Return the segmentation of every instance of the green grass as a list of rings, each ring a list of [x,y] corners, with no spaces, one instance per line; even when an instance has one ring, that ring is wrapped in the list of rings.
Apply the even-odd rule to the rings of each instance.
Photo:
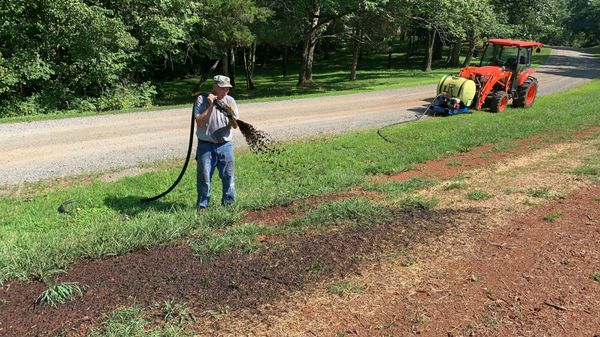
[[[64,283],[53,284],[49,285],[38,297],[37,302],[41,304],[47,304],[56,307],[61,304],[74,300],[78,296],[83,296],[83,290],[79,283],[75,282],[62,282]]]
[[[396,181],[377,183],[365,183],[364,189],[367,191],[373,191],[385,193],[392,197],[396,197],[415,192],[419,190],[425,189],[433,186],[437,184],[437,183],[429,179],[422,177],[416,177],[402,182]]]
[[[494,196],[484,191],[476,190],[474,191],[468,192],[466,196],[468,200],[480,201],[487,200],[493,197]]]
[[[562,212],[558,211],[556,211],[548,214],[543,217],[543,220],[547,222],[554,222],[558,220],[562,216]]]
[[[316,209],[299,218],[293,219],[285,225],[294,230],[303,230],[308,228],[323,227],[329,227],[344,224],[356,226],[363,226],[383,221],[386,217],[383,206],[365,198],[350,198],[345,200],[322,204]]]
[[[589,180],[596,183],[600,183],[600,159],[597,154],[589,157],[585,159],[583,164],[575,169],[575,174],[586,177]]]
[[[103,182],[95,178],[90,183],[79,183],[66,187],[50,182],[23,186],[28,195],[20,197],[0,197],[0,283],[10,279],[42,278],[50,272],[64,269],[79,257],[95,259],[116,255],[185,237],[204,238],[222,233],[223,228],[244,226],[240,211],[288,204],[295,199],[338,192],[365,185],[373,175],[394,173],[406,170],[414,165],[485,144],[499,144],[545,131],[569,135],[576,131],[599,125],[600,79],[589,84],[563,93],[538,98],[534,107],[528,110],[510,109],[501,114],[478,112],[446,118],[430,118],[386,128],[386,135],[393,143],[384,142],[373,130],[287,143],[275,162],[245,151],[239,151],[236,158],[236,185],[239,200],[235,208],[212,207],[201,217],[195,218],[195,178],[193,166],[177,188],[165,198],[153,203],[141,203],[139,198],[154,195],[170,185],[180,170],[180,163],[158,165],[161,169],[134,177],[127,177],[115,182]],[[379,206],[360,199],[322,207],[317,213],[299,223],[303,226],[309,224],[335,224],[339,215],[351,224],[365,225],[381,219],[376,211]],[[76,200],[72,214],[60,214],[56,209],[61,203],[72,198]],[[216,178],[213,200],[221,200],[219,182]]]
[[[364,286],[348,281],[342,281],[344,282],[334,283],[327,286],[327,291],[332,294],[335,294],[340,295],[346,293],[356,293],[356,294],[360,293],[364,290]]]
[[[91,331],[89,337],[137,337],[141,336],[156,337],[179,337],[192,336],[193,334],[186,329],[195,319],[193,312],[183,304],[178,304],[171,301],[166,301],[161,305],[155,305],[155,308],[143,308],[138,305],[134,305],[130,307],[114,311],[105,319],[100,328],[96,328]]]
[[[596,272],[592,274],[592,279],[598,282],[600,282],[600,272]]]

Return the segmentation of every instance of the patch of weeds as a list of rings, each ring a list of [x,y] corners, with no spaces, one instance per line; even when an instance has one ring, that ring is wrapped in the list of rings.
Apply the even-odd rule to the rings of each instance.
[[[594,199],[595,201],[599,201],[600,203],[600,195],[596,196]]]
[[[483,159],[488,159],[492,157],[491,154],[487,153],[481,153],[479,157]]]
[[[490,151],[495,152],[500,152],[508,150],[517,146],[515,143],[511,142],[502,142],[498,144]]]
[[[335,283],[331,284],[327,286],[327,291],[332,294],[336,294],[339,295],[350,292],[351,293],[360,293],[364,290],[364,286],[348,281],[341,281],[343,282]]]
[[[46,290],[41,293],[37,299],[37,303],[42,304],[47,304],[56,307],[60,304],[64,304],[68,301],[74,300],[76,296],[83,296],[83,287],[80,286],[78,282],[62,282],[64,283],[53,284],[49,285]]]
[[[481,321],[483,325],[489,328],[494,328],[498,325],[498,320],[495,313],[491,312],[488,311],[483,314],[481,318]]]
[[[345,331],[340,331],[336,333],[335,337],[345,337],[347,336],[347,332]]]
[[[406,181],[400,182],[393,182],[377,183],[365,184],[364,190],[369,191],[374,191],[392,194],[411,193],[416,191],[425,189],[436,185],[438,183],[424,177],[415,177]]]
[[[596,281],[600,282],[600,272],[595,272],[592,276],[592,278]]]
[[[308,267],[307,270],[310,274],[318,275],[322,274],[325,270],[326,269],[326,265],[324,263],[320,262],[315,262]]]
[[[252,223],[228,228],[222,235],[216,234],[211,234],[202,241],[189,241],[190,246],[194,249],[195,253],[202,263],[206,261],[211,257],[235,249],[243,249],[248,252],[252,252],[260,248],[261,244],[255,243],[257,235],[268,235],[273,233],[275,229],[264,226],[260,226]]]
[[[600,182],[600,158],[592,157],[586,159],[583,164],[575,169],[574,173],[577,175],[584,176],[590,180],[594,182]]]
[[[468,184],[464,182],[451,182],[450,184],[444,187],[444,190],[451,190],[464,189],[468,187]]]
[[[464,330],[467,335],[472,335],[476,333],[478,329],[478,326],[476,322],[469,322],[465,328]]]
[[[517,193],[521,193],[524,191],[520,189],[517,189],[510,187],[505,189],[505,193],[509,195]]]
[[[459,160],[452,160],[447,163],[447,166],[452,167],[459,167],[464,165],[464,162]]]
[[[220,307],[216,309],[212,309],[206,310],[201,313],[201,316],[208,316],[213,318],[217,318],[221,316],[226,315],[230,312],[230,307],[226,305]]]
[[[426,210],[424,211],[429,211],[439,204],[439,200],[433,197],[429,199],[424,198],[420,196],[415,196],[411,195],[404,199],[400,203],[400,207],[405,210],[410,212],[419,211]]]
[[[405,267],[409,267],[417,264],[418,260],[414,257],[410,256],[403,261],[402,260],[401,266]]]
[[[532,201],[528,198],[527,198],[523,200],[522,203],[527,206],[535,206],[536,204],[536,203]]]
[[[159,311],[157,315],[164,321],[167,322],[175,321],[179,324],[196,320],[195,316],[192,310],[186,306],[186,303],[177,303],[171,299],[170,300],[166,300],[161,304],[155,304]]]
[[[479,201],[487,200],[493,197],[494,196],[484,191],[477,190],[469,192],[466,196],[468,200]]]
[[[239,223],[242,218],[242,214],[236,206],[231,207],[212,207],[207,209],[199,220],[209,228],[225,228],[233,226]]]
[[[469,278],[470,281],[472,282],[476,282],[478,281],[478,277],[474,274],[471,274]]]
[[[424,314],[425,313],[418,312],[415,315],[414,319],[413,317],[413,323],[418,324],[423,324],[429,321],[429,317]]]
[[[485,287],[487,288],[483,288],[484,292],[484,293],[487,297],[492,298],[493,296],[493,294],[494,292],[492,288]]]
[[[562,212],[558,211],[554,212],[552,212],[548,214],[543,217],[543,220],[549,222],[554,222],[559,219],[562,215]]]
[[[193,335],[185,328],[192,323],[188,320],[172,322],[161,321],[157,322],[153,317],[149,317],[151,312],[147,312],[135,304],[133,306],[123,309],[117,310],[110,314],[102,324],[102,328],[94,329],[90,332],[89,337],[113,337],[117,336],[122,337],[154,336],[159,337],[185,337]]]
[[[9,302],[5,299],[3,298],[0,298],[0,305],[4,305],[5,304]]]
[[[543,188],[534,189],[530,189],[528,190],[528,194],[533,197],[540,198],[548,198],[552,195],[551,194],[550,190],[546,187],[541,187]]]
[[[536,198],[553,199],[564,199],[564,195],[557,194],[552,192],[546,187],[541,187],[543,188],[534,189],[530,189],[526,192],[531,196]]]
[[[394,323],[390,322],[391,323],[380,323],[376,324],[375,329],[379,330],[388,329],[394,326]]]
[[[323,204],[315,210],[301,217],[288,222],[286,225],[295,229],[303,229],[311,227],[326,227],[340,225],[344,224],[354,226],[368,226],[385,220],[385,216],[384,207],[369,199],[363,198],[350,198],[341,201]]]

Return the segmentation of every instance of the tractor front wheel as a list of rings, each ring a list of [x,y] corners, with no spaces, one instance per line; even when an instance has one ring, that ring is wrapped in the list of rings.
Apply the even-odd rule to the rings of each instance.
[[[517,90],[518,98],[513,100],[513,106],[518,107],[529,108],[534,102],[536,98],[538,89],[538,82],[536,78],[532,77],[528,77],[523,85],[519,86]]]
[[[508,104],[509,100],[509,98],[508,94],[504,91],[497,91],[493,96],[490,101],[489,104],[490,110],[493,112],[503,112]]]

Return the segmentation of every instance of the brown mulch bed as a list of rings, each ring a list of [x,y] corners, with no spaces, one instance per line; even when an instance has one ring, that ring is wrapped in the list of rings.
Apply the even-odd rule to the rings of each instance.
[[[365,256],[390,248],[403,248],[430,238],[441,235],[464,217],[479,217],[477,210],[463,211],[445,211],[408,213],[402,212],[395,213],[395,220],[364,229],[356,228],[337,229],[324,232],[316,232],[287,239],[283,247],[261,250],[253,254],[238,252],[221,255],[205,263],[200,263],[187,246],[165,246],[100,261],[81,262],[68,271],[67,275],[59,277],[53,281],[79,282],[87,287],[84,297],[55,308],[46,305],[35,304],[35,300],[45,287],[41,282],[28,283],[16,282],[1,287],[0,296],[6,300],[0,313],[2,336],[53,336],[61,332],[80,331],[86,325],[117,308],[135,303],[145,305],[170,299],[186,303],[198,312],[226,307],[233,309],[247,309],[276,300],[290,291],[300,290],[306,285],[320,280],[352,273]]]

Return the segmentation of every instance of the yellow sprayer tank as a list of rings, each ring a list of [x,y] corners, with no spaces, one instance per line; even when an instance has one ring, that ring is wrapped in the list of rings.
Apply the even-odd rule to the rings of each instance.
[[[457,98],[461,100],[467,107],[471,105],[475,96],[476,92],[476,85],[474,81],[462,77],[449,75],[445,75],[440,81],[437,87],[437,95],[440,95],[442,93],[446,93],[449,97],[453,98]]]

